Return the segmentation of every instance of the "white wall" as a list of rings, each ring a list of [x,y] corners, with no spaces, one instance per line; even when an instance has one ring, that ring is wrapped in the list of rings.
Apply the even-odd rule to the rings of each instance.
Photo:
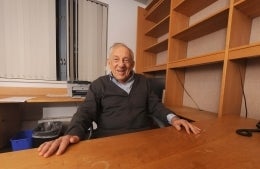
[[[108,49],[113,43],[118,42],[122,42],[129,46],[134,52],[135,54],[136,48],[136,43],[137,21],[137,6],[141,6],[144,7],[144,4],[138,2],[133,0],[98,0],[101,2],[105,3],[109,5],[108,14]]]

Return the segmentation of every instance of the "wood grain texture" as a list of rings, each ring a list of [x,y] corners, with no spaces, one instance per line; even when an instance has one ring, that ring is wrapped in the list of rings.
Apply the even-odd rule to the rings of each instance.
[[[260,149],[258,148],[260,135],[255,133],[252,138],[243,137],[236,134],[235,131],[238,128],[254,128],[256,121],[254,120],[240,118],[236,116],[232,117],[224,117],[216,119],[202,121],[196,124],[204,131],[198,135],[188,135],[183,131],[179,132],[172,127],[169,127],[140,132],[84,141],[70,147],[64,155],[47,158],[39,157],[35,149],[16,152],[6,153],[0,154],[1,169],[12,169],[16,168],[23,169],[30,169],[41,168],[56,169],[58,168],[69,169],[73,168],[78,169],[84,168],[95,169],[157,169],[175,168],[188,169],[192,168],[209,169],[227,169],[225,168],[233,169],[242,168],[253,169],[257,168]]]

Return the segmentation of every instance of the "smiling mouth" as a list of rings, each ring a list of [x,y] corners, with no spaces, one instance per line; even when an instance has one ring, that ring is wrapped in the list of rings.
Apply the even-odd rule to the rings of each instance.
[[[125,74],[125,71],[123,70],[118,70],[116,71],[120,74]]]

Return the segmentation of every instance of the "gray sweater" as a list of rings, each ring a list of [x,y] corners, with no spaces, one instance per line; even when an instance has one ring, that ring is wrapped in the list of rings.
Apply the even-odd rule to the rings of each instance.
[[[85,134],[88,129],[91,125],[94,120],[97,123],[98,127],[94,134],[95,137],[101,137],[139,131],[149,129],[151,128],[151,121],[147,114],[153,114],[157,117],[163,121],[167,123],[167,119],[166,116],[172,112],[163,106],[158,97],[153,93],[150,85],[148,79],[143,76],[144,75],[136,74],[134,76],[134,82],[131,90],[129,94],[115,84],[110,79],[109,75],[103,76],[92,82],[91,84],[85,100],[79,107],[77,111],[74,115],[68,128],[65,134],[75,135],[79,136],[81,139],[85,139]]]

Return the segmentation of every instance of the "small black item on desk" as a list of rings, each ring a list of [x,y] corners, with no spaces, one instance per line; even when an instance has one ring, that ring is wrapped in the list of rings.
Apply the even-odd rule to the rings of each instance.
[[[257,129],[238,129],[237,128],[236,133],[242,136],[244,136],[251,137],[253,132],[260,132],[260,120],[256,125]]]

